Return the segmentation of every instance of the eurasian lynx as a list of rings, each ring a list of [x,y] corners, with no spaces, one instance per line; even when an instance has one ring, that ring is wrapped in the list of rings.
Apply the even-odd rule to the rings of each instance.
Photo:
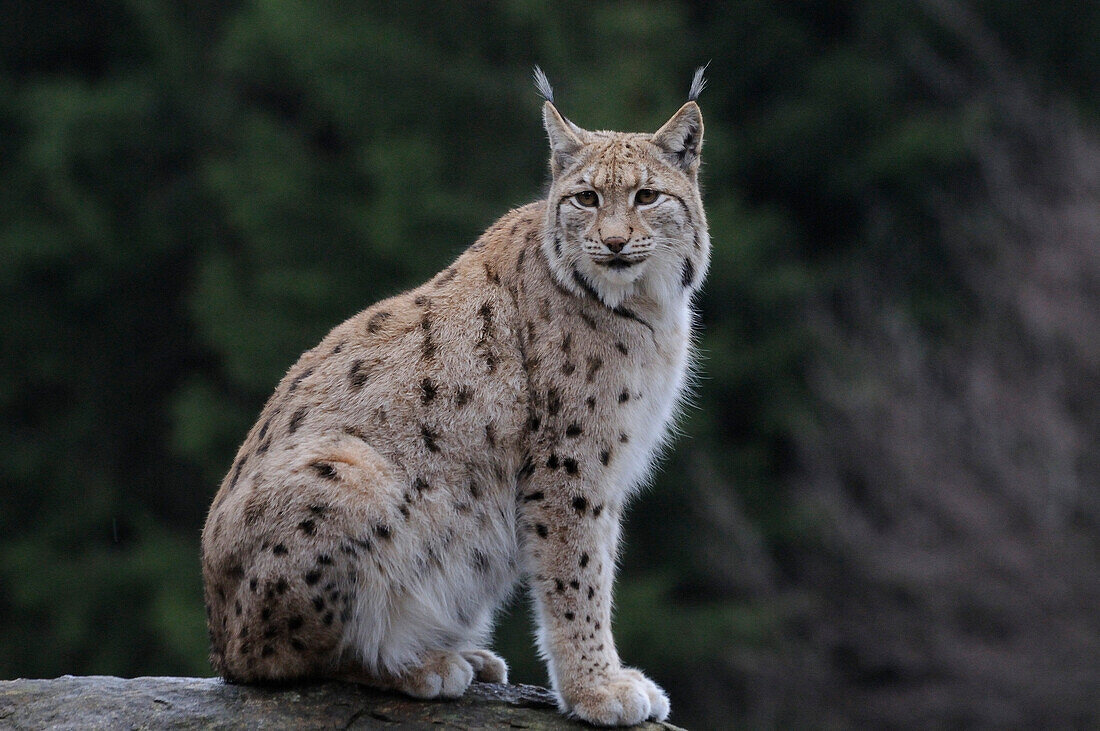
[[[507,213],[447,269],[411,292],[382,301],[340,325],[289,370],[245,440],[211,507],[202,538],[202,563],[214,668],[228,679],[246,682],[316,677],[344,678],[424,697],[460,697],[473,678],[503,682],[506,663],[486,648],[495,611],[524,576],[537,611],[538,641],[562,710],[605,726],[667,718],[669,703],[663,691],[639,671],[622,666],[611,635],[612,586],[623,505],[644,481],[679,403],[689,365],[693,297],[708,267],[710,245],[697,180],[703,126],[696,98],[703,85],[700,68],[686,104],[654,135],[582,130],[559,114],[544,76],[536,69],[551,150],[549,198]]]

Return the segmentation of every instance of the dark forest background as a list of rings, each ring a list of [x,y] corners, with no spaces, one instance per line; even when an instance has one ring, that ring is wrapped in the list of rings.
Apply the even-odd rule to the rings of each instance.
[[[693,68],[709,60],[703,182],[716,250],[701,304],[701,376],[674,449],[629,516],[615,622],[621,653],[671,691],[674,721],[692,727],[1097,727],[1100,719],[1100,4],[1059,0],[916,0],[575,3],[141,0],[0,1],[0,645],[0,676],[209,674],[197,548],[203,516],[236,447],[284,371],[341,319],[440,270],[501,213],[538,197],[547,177],[547,147],[529,71],[538,62],[555,82],[560,110],[584,127],[652,131],[684,101]],[[497,639],[518,681],[545,682],[522,598],[504,614]]]

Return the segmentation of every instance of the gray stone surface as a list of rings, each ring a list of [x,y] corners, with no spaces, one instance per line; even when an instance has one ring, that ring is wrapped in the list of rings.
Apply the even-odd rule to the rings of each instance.
[[[588,726],[557,714],[551,693],[537,686],[474,683],[464,697],[455,701],[420,701],[349,684],[333,682],[275,687],[233,685],[216,678],[147,677],[127,679],[105,676],[65,676],[57,679],[0,681],[0,729],[363,729],[367,728],[450,729],[516,728],[521,729],[574,729]],[[669,724],[644,724],[645,729],[676,729]]]

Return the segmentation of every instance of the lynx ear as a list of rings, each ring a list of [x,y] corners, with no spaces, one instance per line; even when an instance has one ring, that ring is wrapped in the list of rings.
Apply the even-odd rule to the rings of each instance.
[[[653,136],[652,141],[666,153],[670,161],[686,172],[697,171],[703,136],[703,124],[699,107],[694,101],[689,101],[659,130]]]
[[[583,146],[583,139],[584,131],[563,117],[551,102],[547,100],[543,107],[543,122],[549,138],[551,150],[551,167],[553,175],[557,177],[561,172],[575,161],[580,150]]]

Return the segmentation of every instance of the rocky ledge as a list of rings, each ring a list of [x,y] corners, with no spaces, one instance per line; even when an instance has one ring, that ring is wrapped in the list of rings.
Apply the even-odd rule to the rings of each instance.
[[[278,687],[232,685],[216,678],[147,677],[131,679],[103,676],[65,676],[57,679],[0,681],[0,728],[26,729],[358,729],[391,727],[409,729],[480,729],[503,728],[534,729],[575,729],[589,726],[557,714],[551,692],[538,686],[474,683],[463,698],[453,701],[419,701],[354,685],[334,682]],[[637,729],[677,729],[669,724],[646,723]]]

